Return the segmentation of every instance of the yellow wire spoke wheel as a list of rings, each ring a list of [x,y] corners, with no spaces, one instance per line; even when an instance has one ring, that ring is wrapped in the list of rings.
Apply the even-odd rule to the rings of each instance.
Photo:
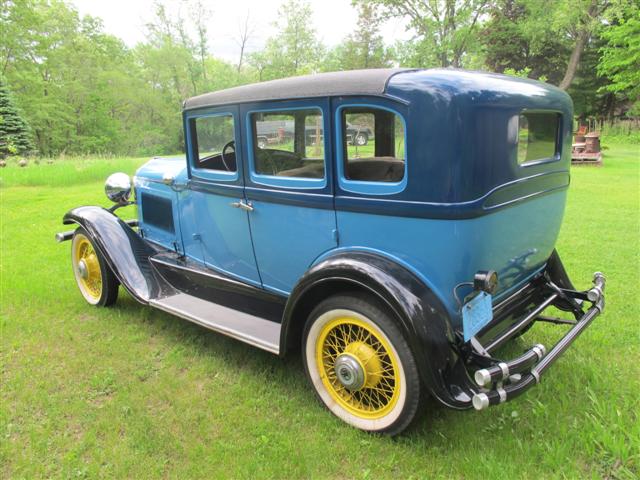
[[[72,264],[75,278],[81,293],[87,302],[93,305],[107,305],[113,303],[117,297],[117,281],[109,269],[105,270],[105,268],[98,253],[84,230],[80,228],[75,232],[72,242]]]
[[[401,387],[397,374],[399,369],[398,360],[389,343],[380,331],[370,323],[354,316],[336,317],[324,325],[316,341],[316,365],[324,386],[334,400],[351,413],[362,418],[375,419],[384,417],[398,401]]]
[[[392,318],[377,306],[360,297],[337,296],[327,299],[317,306],[310,316],[303,338],[304,360],[307,374],[319,398],[332,413],[349,424],[366,431],[395,434],[403,430],[416,415],[420,393],[420,384],[415,361],[406,342]]]

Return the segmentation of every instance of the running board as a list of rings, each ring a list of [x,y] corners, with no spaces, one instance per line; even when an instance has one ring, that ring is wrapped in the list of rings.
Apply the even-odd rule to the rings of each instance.
[[[281,324],[267,320],[230,308],[203,300],[197,297],[183,293],[178,293],[171,296],[150,300],[149,304],[161,310],[185,319],[209,329],[239,340],[275,354],[280,354],[279,342],[280,338]]]

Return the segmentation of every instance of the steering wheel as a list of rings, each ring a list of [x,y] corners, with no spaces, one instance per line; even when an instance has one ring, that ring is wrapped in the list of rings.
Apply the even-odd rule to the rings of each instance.
[[[225,158],[225,152],[229,149],[233,149],[233,153],[235,154],[235,141],[231,140],[223,146],[221,153],[221,159],[224,166],[227,171],[232,171],[229,167]]]

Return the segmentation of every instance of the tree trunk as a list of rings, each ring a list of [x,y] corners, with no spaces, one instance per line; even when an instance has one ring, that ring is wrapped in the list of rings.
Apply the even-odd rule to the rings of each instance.
[[[244,51],[245,47],[244,40],[242,44],[241,44],[239,60],[237,68],[237,73],[240,74],[243,62],[244,56]]]
[[[598,0],[592,0],[590,5],[586,13],[586,17],[583,24],[580,27],[574,48],[571,55],[563,78],[559,85],[562,90],[566,90],[571,84],[577,71],[582,53],[591,33],[591,21],[603,12],[598,7]]]
[[[579,34],[575,45],[571,55],[563,78],[559,85],[562,90],[566,90],[571,84],[574,78],[579,65],[579,63],[582,52],[590,34],[586,29],[582,29]]]

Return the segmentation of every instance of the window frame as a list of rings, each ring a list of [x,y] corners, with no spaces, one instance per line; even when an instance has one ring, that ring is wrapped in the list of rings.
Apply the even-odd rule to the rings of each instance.
[[[185,116],[185,137],[187,152],[190,178],[193,178],[207,181],[238,182],[241,178],[242,158],[241,149],[238,142],[241,140],[237,111],[228,107],[227,108],[203,111],[199,112],[188,112]],[[202,168],[198,168],[199,156],[199,152],[195,152],[195,146],[193,140],[193,135],[197,135],[196,120],[199,118],[220,117],[221,116],[231,116],[233,121],[233,125],[236,159],[236,171],[232,172]]]
[[[399,193],[405,190],[408,183],[409,172],[408,163],[409,165],[407,123],[405,117],[401,112],[394,108],[378,104],[367,102],[347,102],[336,107],[335,112],[336,147],[336,160],[338,183],[340,188],[344,191],[353,193],[373,195],[390,195]],[[350,108],[367,108],[383,110],[397,115],[402,121],[404,132],[404,174],[402,180],[398,182],[381,182],[375,181],[353,180],[346,177],[346,163],[348,159],[344,137],[343,111]],[[346,116],[344,122],[346,124]]]
[[[249,178],[253,184],[263,186],[272,186],[284,188],[307,189],[312,189],[317,190],[326,188],[328,184],[328,177],[330,158],[330,135],[326,135],[330,130],[327,120],[326,112],[322,105],[317,103],[312,103],[305,105],[300,105],[292,106],[285,104],[278,106],[273,105],[262,108],[251,108],[245,112],[245,122],[246,142]],[[255,147],[254,136],[257,136],[252,119],[252,115],[256,113],[272,113],[277,112],[284,113],[299,110],[317,110],[322,116],[323,133],[324,163],[324,174],[323,178],[313,178],[291,177],[264,174],[256,172],[255,161]]]
[[[515,161],[518,166],[522,168],[530,167],[548,163],[552,163],[560,160],[562,156],[561,146],[562,135],[564,123],[564,117],[562,112],[557,110],[537,109],[522,109],[515,116],[517,119],[517,128],[515,134]],[[551,156],[520,162],[518,158],[518,150],[520,143],[519,133],[520,131],[520,117],[528,113],[533,114],[553,114],[558,118],[554,146],[554,154]]]

